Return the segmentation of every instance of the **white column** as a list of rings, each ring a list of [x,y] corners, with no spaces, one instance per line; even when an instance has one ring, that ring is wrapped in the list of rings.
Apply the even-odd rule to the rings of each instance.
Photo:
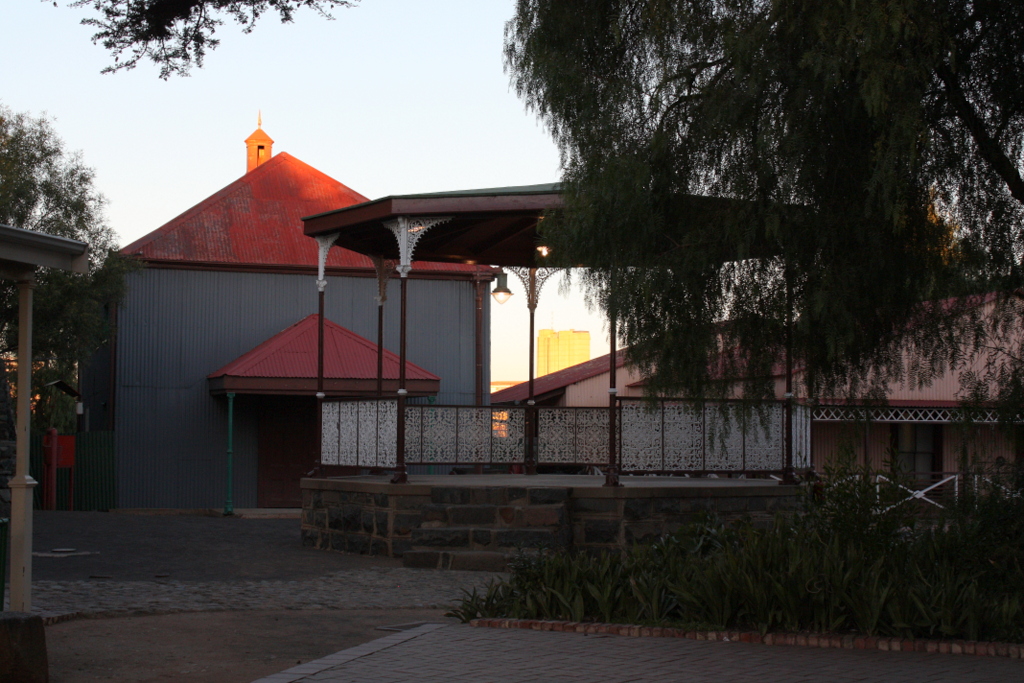
[[[9,482],[12,500],[10,547],[11,551],[10,606],[13,611],[31,612],[32,540],[33,529],[32,520],[33,488],[38,484],[29,474],[30,440],[30,410],[32,358],[32,310],[34,282],[33,274],[29,273],[24,279],[19,280],[19,341],[17,359],[17,390],[16,463],[15,476]]]

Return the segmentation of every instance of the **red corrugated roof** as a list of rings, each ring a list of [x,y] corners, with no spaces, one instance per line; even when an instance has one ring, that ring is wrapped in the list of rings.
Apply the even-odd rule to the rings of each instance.
[[[536,397],[564,388],[570,385],[609,372],[609,353],[605,355],[534,379],[534,393]],[[527,381],[493,393],[491,393],[491,403],[504,403],[527,400],[529,395],[529,389]],[[616,353],[616,367],[621,368],[625,363],[625,353]]]
[[[224,376],[271,378],[317,378],[318,315],[312,314],[277,334],[207,377],[212,378]],[[377,345],[332,321],[324,319],[324,377],[330,379],[375,379],[377,375]],[[399,356],[385,349],[383,356],[383,378],[397,379],[399,374]],[[408,380],[441,380],[437,376],[407,360],[406,373]]]
[[[317,266],[317,244],[313,239],[304,235],[301,217],[369,201],[365,197],[323,173],[286,153],[279,153],[266,162],[159,228],[122,249],[122,253],[153,261],[256,266]],[[331,251],[327,264],[329,268],[370,269],[374,266],[368,257],[335,246]],[[413,269],[428,271],[473,271],[478,266],[416,262]]]

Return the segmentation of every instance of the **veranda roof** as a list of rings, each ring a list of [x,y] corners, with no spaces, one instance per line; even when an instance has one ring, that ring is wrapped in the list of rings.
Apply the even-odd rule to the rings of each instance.
[[[537,227],[545,212],[564,206],[559,184],[538,185],[468,190],[427,194],[390,196],[303,218],[304,232],[309,237],[338,232],[337,246],[362,254],[398,258],[397,241],[383,223],[400,217],[451,217],[448,221],[426,231],[417,243],[414,259],[437,262],[530,267],[545,265],[538,251]]]

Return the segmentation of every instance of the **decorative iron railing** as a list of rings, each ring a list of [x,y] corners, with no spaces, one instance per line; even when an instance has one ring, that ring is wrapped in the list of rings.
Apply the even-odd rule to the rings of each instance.
[[[840,422],[868,420],[875,422],[940,423],[953,423],[967,420],[979,424],[994,424],[999,422],[999,416],[996,410],[984,409],[966,412],[958,407],[881,406],[826,405],[813,408],[813,421]]]
[[[623,401],[616,413],[617,443],[620,470],[631,472],[776,472],[785,469],[785,404],[778,401],[769,403],[664,401],[655,402]],[[525,464],[530,419],[537,420],[535,452],[537,465],[575,465],[604,467],[608,462],[608,408],[407,405],[405,416],[405,463],[410,464]],[[397,402],[393,399],[323,402],[321,464],[387,468],[396,466]],[[810,466],[810,411],[802,406],[793,406],[793,464],[797,469]]]

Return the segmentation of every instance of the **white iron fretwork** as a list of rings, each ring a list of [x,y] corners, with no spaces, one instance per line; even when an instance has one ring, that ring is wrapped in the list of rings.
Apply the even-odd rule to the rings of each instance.
[[[325,273],[326,263],[330,249],[341,233],[332,233],[332,234],[316,236],[315,238],[318,244],[318,270],[317,287],[320,292],[325,291],[326,285]]]
[[[377,256],[370,256],[374,266],[378,284],[378,293],[375,299],[379,307],[387,300],[387,287],[388,281],[397,268],[398,262],[394,259],[387,259]]]
[[[978,424],[993,424],[999,422],[998,412],[992,410],[964,413],[957,407],[919,407],[897,406],[872,407],[856,406],[817,406],[813,412],[813,421],[855,421],[869,419],[874,422],[950,423],[964,421],[965,419]]]
[[[384,222],[384,226],[393,233],[398,243],[399,251],[399,260],[396,269],[402,278],[406,278],[410,270],[414,251],[417,244],[427,230],[440,224],[451,220],[452,216],[436,217],[422,217],[400,216],[394,219]]]
[[[523,285],[527,295],[527,305],[532,308],[536,308],[539,298],[540,291],[547,280],[562,269],[546,267],[538,268],[513,267],[507,267],[505,270],[512,273],[520,280]]]

